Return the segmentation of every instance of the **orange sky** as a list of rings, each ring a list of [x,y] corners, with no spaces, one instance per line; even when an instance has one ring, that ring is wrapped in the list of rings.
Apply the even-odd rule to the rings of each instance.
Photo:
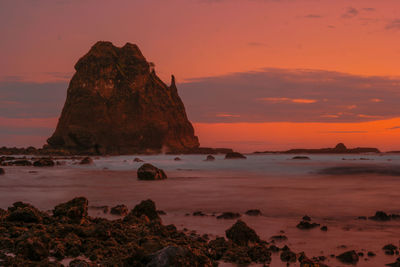
[[[137,43],[148,60],[155,62],[157,72],[167,83],[172,72],[180,83],[199,77],[218,76],[268,68],[329,70],[367,76],[400,76],[400,47],[400,4],[398,0],[374,1],[364,0],[354,1],[344,0],[326,1],[308,0],[173,0],[120,1],[90,0],[86,1],[39,0],[35,1],[0,1],[0,33],[2,37],[0,44],[0,81],[31,81],[35,82],[66,81],[73,75],[75,62],[98,40],[108,40],[119,46],[127,42]],[[384,129],[394,127],[398,121],[386,119],[380,122],[362,124],[358,122],[348,123],[278,123],[260,122],[244,125],[235,123],[215,124],[194,123],[202,145],[222,146],[221,141],[229,141],[226,146],[236,147],[243,150],[260,149],[265,145],[265,150],[304,146],[329,146],[342,140],[353,146],[369,145],[384,148],[400,149],[398,138],[399,131]],[[32,137],[36,145],[46,138]],[[300,94],[293,99],[307,99]],[[356,131],[367,131],[368,133],[353,133]],[[186,104],[186,109],[190,111],[192,107]],[[8,145],[12,141],[2,140]],[[28,133],[23,140],[29,140]],[[347,131],[346,135],[338,131]],[[8,116],[0,113],[0,117]],[[16,145],[22,144],[19,140]]]

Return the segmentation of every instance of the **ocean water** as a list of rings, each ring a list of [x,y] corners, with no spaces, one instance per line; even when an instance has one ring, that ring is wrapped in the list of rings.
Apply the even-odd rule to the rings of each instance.
[[[400,213],[399,196],[400,176],[395,175],[400,168],[400,154],[364,155],[307,155],[311,160],[292,160],[295,155],[283,154],[268,154],[266,155],[248,155],[246,160],[224,160],[223,155],[217,155],[215,161],[207,162],[204,155],[179,155],[182,161],[174,161],[175,155],[139,156],[122,156],[94,158],[94,165],[78,165],[78,161],[64,160],[65,165],[48,168],[22,167],[5,167],[6,175],[0,177],[0,208],[6,208],[16,201],[28,202],[43,210],[50,210],[57,204],[77,196],[86,196],[92,206],[125,204],[131,208],[142,200],[150,198],[156,202],[157,208],[165,211],[167,215],[161,216],[165,224],[173,223],[180,229],[186,228],[214,236],[223,236],[225,232],[236,220],[218,220],[213,216],[225,211],[240,212],[244,221],[266,240],[283,230],[289,241],[278,243],[278,247],[286,244],[297,252],[304,251],[309,257],[324,255],[329,258],[325,263],[331,266],[342,266],[339,262],[328,256],[352,249],[363,252],[372,251],[378,255],[373,258],[363,257],[357,266],[382,266],[387,263],[395,261],[396,256],[385,256],[381,248],[389,242],[399,246],[400,234],[400,221],[380,222],[369,220],[357,220],[357,216],[372,216],[378,209],[390,213]],[[165,170],[168,176],[168,180],[158,181],[137,181],[136,171],[143,164],[132,161],[136,157]],[[328,226],[328,231],[324,232],[317,229],[303,231],[296,228],[297,224],[305,214],[312,217],[313,221]],[[391,169],[388,176],[385,172],[352,173],[346,170],[350,167],[373,170]],[[346,167],[340,174],[321,174],[321,170],[334,167]],[[243,214],[250,209],[260,209],[263,216],[253,217]],[[91,208],[90,215],[113,217]],[[187,216],[195,211],[202,211],[208,215],[204,217]],[[286,266],[275,256],[271,266]]]

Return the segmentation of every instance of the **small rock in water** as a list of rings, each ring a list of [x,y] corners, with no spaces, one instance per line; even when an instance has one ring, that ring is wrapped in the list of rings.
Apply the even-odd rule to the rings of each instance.
[[[296,227],[302,230],[306,230],[315,228],[320,226],[320,224],[316,223],[311,223],[307,221],[301,221]]]
[[[134,209],[126,216],[124,220],[129,220],[133,216],[139,218],[143,215],[147,217],[151,220],[160,220],[160,218],[157,212],[155,204],[151,199],[149,199],[143,201],[134,207]]]
[[[228,153],[225,155],[225,159],[247,159],[245,158],[247,157],[242,154],[238,152],[229,152],[231,153]]]
[[[0,175],[4,175],[5,174],[5,170],[2,168],[0,168]]]
[[[146,163],[147,164],[144,164],[139,168],[137,172],[137,176],[139,180],[160,180],[167,179],[167,177],[164,171],[150,164]]]
[[[355,264],[359,261],[359,257],[357,253],[353,250],[342,253],[336,257],[336,258],[343,263],[351,264]]]
[[[246,211],[246,213],[244,214],[251,216],[259,216],[261,215],[261,211],[258,209],[253,209]]]
[[[381,211],[377,211],[374,216],[369,217],[369,219],[377,221],[389,221],[391,219],[390,216],[385,213],[386,212]]]
[[[211,155],[208,155],[205,160],[206,161],[214,161],[215,159],[215,157]]]
[[[288,238],[284,235],[274,235],[276,236],[272,236],[270,239],[270,240],[279,241],[286,241]]]
[[[38,167],[52,167],[56,164],[55,163],[52,159],[46,158],[41,158],[41,159],[34,161],[33,166]]]
[[[125,205],[121,204],[111,208],[110,213],[114,215],[122,216],[126,216],[128,213],[128,207]]]
[[[238,213],[230,212],[225,212],[220,215],[216,217],[218,218],[216,219],[235,219],[240,217],[242,216]]]
[[[79,164],[82,165],[86,165],[93,164],[93,162],[92,158],[88,157],[86,157],[82,159]]]
[[[307,215],[306,215],[304,216],[303,216],[302,220],[305,221],[311,221],[311,217]]]
[[[182,159],[178,157],[174,158],[174,161],[181,161]]]
[[[319,229],[322,231],[328,231],[328,227],[327,226],[323,226]]]
[[[139,158],[136,158],[132,161],[137,162],[145,162],[143,160]]]
[[[205,216],[205,214],[201,211],[195,211],[195,213],[194,211],[192,215],[195,216]]]
[[[373,257],[377,255],[373,252],[371,251],[370,250],[367,254],[368,257]]]
[[[310,160],[310,158],[306,156],[296,156],[291,159],[293,160]]]
[[[241,220],[238,220],[231,228],[227,229],[225,233],[227,238],[235,243],[235,244],[243,246],[247,246],[250,242],[254,243],[260,241],[259,237],[254,230],[247,226],[247,224]]]

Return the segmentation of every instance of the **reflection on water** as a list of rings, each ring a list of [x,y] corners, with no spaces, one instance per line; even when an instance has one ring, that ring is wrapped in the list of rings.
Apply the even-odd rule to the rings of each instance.
[[[349,249],[371,251],[377,252],[377,257],[368,261],[361,260],[360,266],[378,266],[395,260],[394,256],[385,256],[381,250],[382,246],[388,243],[399,244],[400,234],[400,221],[393,221],[385,223],[355,220],[359,216],[371,216],[378,210],[383,210],[389,213],[400,213],[400,206],[394,204],[399,199],[400,177],[370,173],[331,175],[318,174],[322,169],[338,166],[375,166],[395,168],[400,164],[400,155],[310,155],[311,160],[292,160],[293,155],[250,155],[247,160],[224,160],[222,156],[217,156],[215,162],[204,162],[205,155],[181,155],[182,161],[174,161],[174,156],[138,156],[142,159],[166,170],[169,179],[161,181],[137,181],[136,170],[142,163],[132,162],[136,156],[107,157],[95,159],[95,164],[90,166],[74,165],[73,161],[66,161],[66,165],[52,168],[14,167],[5,167],[6,175],[0,178],[0,208],[6,208],[16,201],[24,201],[29,202],[42,209],[51,209],[54,205],[77,196],[86,196],[92,206],[114,205],[124,203],[131,208],[141,200],[150,198],[154,200],[159,208],[167,212],[163,219],[165,223],[174,223],[179,227],[222,236],[224,232],[234,221],[230,220],[218,220],[212,216],[198,217],[184,215],[199,210],[208,214],[230,211],[242,213],[249,209],[260,209],[264,215],[259,217],[242,216],[265,240],[283,230],[289,239],[286,243],[298,251],[304,251],[311,256],[336,254]],[[317,229],[306,231],[298,230],[295,226],[306,213],[315,221],[328,226],[328,233]],[[271,266],[280,266],[280,261],[276,259]],[[92,215],[102,215],[100,211],[93,211]],[[329,259],[332,264],[339,264],[333,259]],[[345,244],[346,249],[337,247]],[[33,169],[38,173],[30,173]]]

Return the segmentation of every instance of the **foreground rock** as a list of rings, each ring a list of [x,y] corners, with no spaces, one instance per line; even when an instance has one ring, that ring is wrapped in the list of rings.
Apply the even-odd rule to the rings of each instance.
[[[343,263],[350,264],[355,264],[359,261],[359,257],[357,253],[353,250],[342,253],[336,257],[336,258]]]
[[[117,154],[160,153],[164,148],[175,153],[190,151],[199,147],[198,139],[194,134],[194,130],[186,115],[185,108],[178,94],[173,75],[171,85],[167,86],[156,75],[152,64],[146,61],[137,45],[128,43],[120,48],[115,46],[110,42],[98,42],[75,65],[76,72],[70,82],[67,93],[67,98],[55,132],[48,140],[48,144],[53,148],[60,148],[77,153]]]
[[[137,176],[139,180],[160,180],[167,179],[167,177],[164,171],[150,164],[146,163],[147,164],[144,164],[139,168],[137,172]]]
[[[225,155],[225,159],[247,159],[245,158],[247,157],[242,154],[238,152],[230,152],[232,153],[228,153]]]
[[[251,242],[254,243],[259,241],[260,239],[254,230],[247,226],[248,225],[241,220],[238,220],[232,227],[227,230],[226,231],[226,235],[228,239],[233,241],[235,244],[240,245],[248,245],[250,241]]]

